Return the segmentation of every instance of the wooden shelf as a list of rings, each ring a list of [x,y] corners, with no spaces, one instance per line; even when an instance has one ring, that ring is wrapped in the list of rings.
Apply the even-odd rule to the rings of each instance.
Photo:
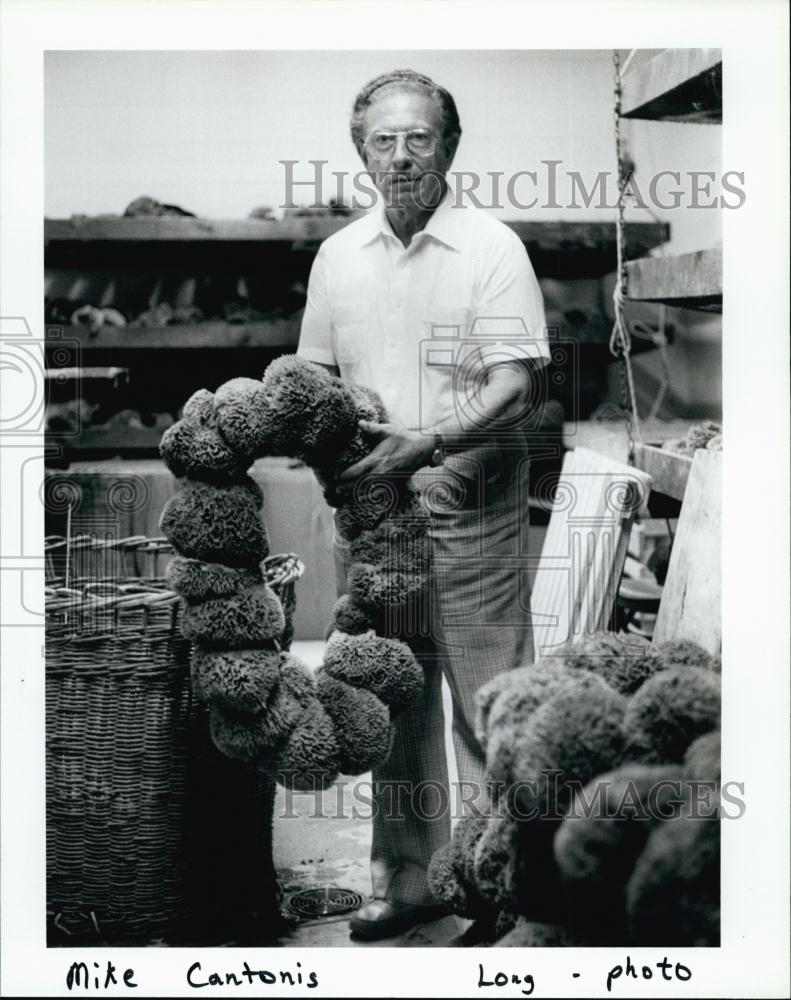
[[[643,63],[626,70],[622,82],[622,117],[676,122],[717,124],[722,122],[722,54],[720,49],[667,49]]]
[[[232,324],[217,322],[159,327],[129,327],[122,329],[106,328],[93,337],[83,327],[49,327],[46,332],[46,346],[52,350],[59,347],[92,354],[99,352],[132,352],[155,349],[201,349],[222,350],[288,348],[297,346],[302,318],[296,317],[244,324]],[[560,339],[573,341],[581,348],[607,349],[613,326],[609,322],[593,319],[579,326],[566,323],[560,327]],[[649,342],[635,341],[633,353],[654,349]]]
[[[677,256],[647,258],[626,262],[628,299],[666,303],[668,305],[721,312],[722,306],[722,248],[713,248]]]
[[[529,222],[518,220],[505,222],[530,249],[545,253],[570,255],[574,254],[581,255],[615,251],[616,229],[614,224],[603,222]],[[627,251],[630,256],[640,256],[670,239],[670,228],[667,223],[627,223],[625,229]]]
[[[563,444],[566,449],[582,447],[602,453],[622,462],[626,462],[628,455],[628,444],[626,427],[623,420],[584,420],[575,422],[567,420],[563,426]],[[657,444],[673,439],[683,438],[691,427],[700,421],[689,419],[662,420],[641,420],[641,430],[643,438]]]
[[[78,217],[67,220],[44,220],[46,261],[48,268],[72,270],[79,267],[168,270],[177,264],[181,269],[194,270],[210,266],[212,270],[242,271],[253,264],[260,269],[267,244],[271,253],[280,253],[279,244],[290,245],[291,250],[315,250],[315,246],[359,216],[287,219],[282,221],[250,220],[229,221],[183,218],[128,219],[121,217]],[[613,271],[616,259],[616,232],[614,224],[593,222],[532,222],[512,221],[507,223],[526,245],[537,274],[552,277],[598,277]],[[640,257],[669,240],[670,230],[668,224],[649,222],[626,224],[626,256]],[[217,244],[224,244],[226,250],[218,260]]]
[[[172,217],[155,218],[95,217],[76,216],[69,219],[45,219],[45,245],[54,242],[250,242],[273,241],[286,242],[323,240],[359,217],[361,212],[348,216],[311,218],[303,217],[281,220],[219,220]],[[573,252],[600,248],[615,242],[615,225],[607,222],[528,222],[517,220],[505,222],[525,242],[535,242],[546,250]],[[627,223],[627,236],[632,238],[636,250],[647,250],[666,240],[669,230],[666,223]]]
[[[286,242],[323,240],[349,223],[355,216],[285,218],[281,221],[253,219],[241,220],[217,220],[198,218],[171,217],[131,218],[120,216],[74,217],[70,219],[45,219],[45,245],[51,242],[185,242],[238,243],[270,241]]]
[[[128,427],[114,426],[105,428],[89,426],[81,430],[79,434],[61,434],[54,432],[46,432],[45,439],[47,447],[58,446],[69,454],[81,454],[98,452],[119,455],[127,455],[131,453],[157,455],[161,439],[164,431],[153,427]]]
[[[217,322],[159,327],[129,327],[115,330],[108,328],[93,336],[83,329],[75,327],[53,328],[47,331],[47,345],[51,347],[76,342],[81,352],[130,351],[157,349],[221,349],[293,347],[299,342],[300,317],[287,318],[244,324]]]

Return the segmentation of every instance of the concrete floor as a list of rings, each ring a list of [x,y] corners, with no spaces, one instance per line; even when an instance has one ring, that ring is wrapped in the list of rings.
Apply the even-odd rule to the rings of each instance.
[[[352,777],[341,777],[336,785],[320,794],[287,793],[279,787],[275,810],[274,839],[274,860],[286,897],[305,888],[339,887],[370,897],[371,889],[368,861],[371,841],[370,811],[366,806],[371,774]],[[468,922],[452,917],[419,926],[401,936],[370,943],[351,937],[348,926],[349,915],[323,918],[301,923],[278,943],[284,947],[320,947],[329,946],[352,947],[409,947],[446,946],[468,926]],[[322,662],[324,642],[295,641],[291,651],[313,669]],[[443,692],[446,723],[445,739],[451,782],[456,781],[456,769],[450,741],[451,704],[449,692],[446,687]]]

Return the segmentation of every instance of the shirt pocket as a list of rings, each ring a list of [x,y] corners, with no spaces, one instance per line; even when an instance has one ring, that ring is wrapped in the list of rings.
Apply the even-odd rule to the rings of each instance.
[[[331,332],[333,352],[342,372],[358,365],[361,361],[366,348],[368,329],[370,322],[369,312],[363,306],[337,306],[330,309]]]
[[[425,312],[422,322],[423,361],[426,366],[433,370],[448,370],[456,367],[467,352],[469,344],[468,337],[471,319],[471,310],[466,308],[431,308]]]

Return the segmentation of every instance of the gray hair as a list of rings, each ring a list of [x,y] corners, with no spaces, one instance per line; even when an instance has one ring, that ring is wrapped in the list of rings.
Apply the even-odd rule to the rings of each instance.
[[[367,110],[373,103],[380,90],[393,86],[404,90],[428,95],[437,102],[441,111],[443,123],[443,137],[460,136],[462,131],[455,101],[450,93],[427,76],[408,69],[392,70],[375,78],[364,86],[355,99],[351,117],[351,136],[357,150],[361,153],[365,137],[363,130],[364,117]]]

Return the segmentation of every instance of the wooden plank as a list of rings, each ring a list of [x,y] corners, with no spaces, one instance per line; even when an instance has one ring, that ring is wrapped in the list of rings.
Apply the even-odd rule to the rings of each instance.
[[[222,220],[176,217],[129,218],[120,216],[75,217],[68,219],[45,219],[45,243],[53,241],[174,242],[200,242],[321,241],[346,226],[355,216],[286,218],[280,221],[252,219],[240,220]]]
[[[304,217],[275,220],[219,220],[171,217],[156,218],[84,217],[45,220],[45,242],[198,242],[255,243],[263,241],[298,242],[313,242],[325,239],[362,214],[356,213],[350,216],[309,218]],[[614,250],[616,235],[614,222],[527,222],[515,220],[505,222],[525,243],[534,243],[541,251],[575,254]],[[669,240],[670,228],[667,223],[627,223],[625,232],[627,248],[632,255],[641,255]]]
[[[722,251],[721,246],[676,256],[647,258],[626,262],[627,286],[628,299],[659,302],[686,307],[722,307]]]
[[[654,490],[678,500],[683,499],[692,465],[692,459],[651,445],[637,444],[635,448],[635,464],[652,477]]]
[[[713,654],[721,650],[721,486],[722,453],[700,450],[694,456],[678,523],[654,634],[654,641],[690,639]]]
[[[628,458],[628,436],[623,419],[603,421],[589,420],[563,423],[563,444],[565,448],[587,448],[627,464]],[[660,420],[641,421],[641,432],[644,440],[653,444],[660,444],[665,441],[684,437],[689,429],[700,421],[690,420]]]
[[[722,54],[720,49],[708,48],[691,49],[665,49],[646,62],[636,63],[625,71],[622,78],[622,117],[718,124],[722,121]]]
[[[295,346],[298,341],[301,317],[288,317],[244,324],[231,324],[223,322],[210,322],[160,327],[128,327],[121,329],[104,328],[94,337],[80,327],[54,327],[47,331],[47,346],[63,346],[65,341],[76,341],[82,352],[101,351],[131,351],[151,349],[181,349],[185,348],[234,349],[242,348]]]
[[[89,426],[82,429],[78,435],[49,432],[45,435],[47,445],[60,445],[70,453],[78,452],[110,451],[120,456],[134,451],[158,454],[159,446],[164,431],[151,427],[125,427],[113,426],[105,428],[98,426]]]
[[[540,251],[571,254],[581,254],[614,249],[616,236],[614,224],[606,222],[538,222],[515,220],[505,222],[529,248],[533,243]],[[664,243],[671,237],[668,224],[651,223],[627,223],[625,233],[628,256],[639,256]]]
[[[641,500],[647,497],[652,482],[646,473],[581,447],[566,455],[555,495],[552,514],[545,538],[531,596],[531,608],[534,624],[534,649],[536,658],[550,654],[553,648],[569,640],[607,627],[615,601],[618,583],[626,554],[630,529],[636,511],[635,496]]]
[[[119,329],[107,326],[94,336],[83,327],[49,327],[45,333],[48,346],[63,346],[64,341],[77,342],[82,352],[117,350],[122,351],[157,348],[190,348],[217,349],[294,346],[298,343],[301,319],[299,315],[242,324],[233,324],[220,321],[204,321],[200,323],[171,325],[160,327],[128,327]],[[606,348],[612,331],[611,325],[594,321],[579,327],[564,326],[561,330],[561,338],[573,340],[579,347]],[[644,342],[636,342],[636,348]]]

